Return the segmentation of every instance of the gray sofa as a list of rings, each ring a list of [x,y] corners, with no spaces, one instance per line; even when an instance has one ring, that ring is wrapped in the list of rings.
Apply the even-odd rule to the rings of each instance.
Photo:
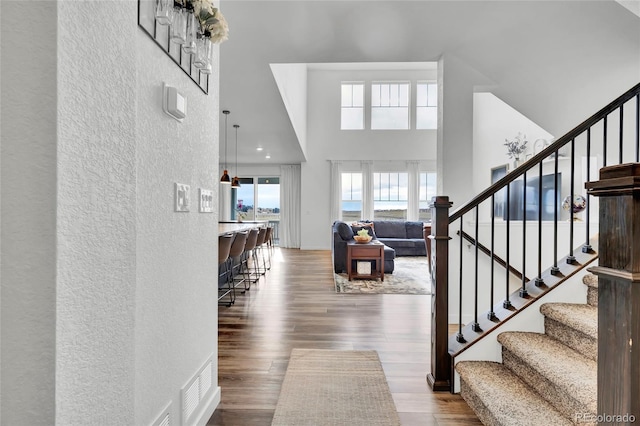
[[[336,273],[346,272],[347,268],[347,241],[352,240],[354,235],[360,228],[352,226],[342,221],[335,221],[332,226],[332,255],[335,274]],[[394,270],[394,261],[396,253],[394,249],[385,245],[384,250],[384,274],[391,274]],[[372,238],[376,238],[375,233],[371,232]]]
[[[426,256],[427,251],[423,233],[424,222],[414,221],[383,221],[372,221],[375,234],[378,240],[388,246],[394,249],[397,256]]]
[[[385,273],[392,273],[394,269],[394,260],[396,256],[427,256],[427,249],[423,234],[423,222],[413,221],[363,221],[362,224],[370,224],[374,225],[366,228],[373,237],[384,244],[384,267]],[[347,243],[361,227],[350,225],[342,221],[335,221],[332,226],[333,236],[332,250],[334,267],[334,271],[338,273],[346,271]]]

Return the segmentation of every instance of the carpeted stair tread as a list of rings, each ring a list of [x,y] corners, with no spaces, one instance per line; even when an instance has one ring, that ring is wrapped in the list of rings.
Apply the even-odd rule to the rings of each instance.
[[[540,306],[540,311],[544,316],[545,335],[553,338],[583,355],[592,360],[597,361],[598,351],[598,345],[597,341],[598,335],[598,310],[596,306],[584,304],[554,303],[547,303]]]
[[[499,363],[483,361],[462,361],[456,364],[456,368],[464,384],[462,395],[467,402],[474,410],[484,424],[490,424],[498,426],[532,426],[547,425],[568,426],[574,424],[565,418],[553,407],[505,366]],[[470,392],[465,392],[465,386]]]
[[[587,304],[594,306],[598,306],[598,277],[592,273],[583,276],[583,282],[587,287]]]
[[[544,315],[583,333],[596,340],[598,336],[598,308],[590,305],[584,304],[560,303],[546,303],[540,306],[540,312]]]
[[[581,407],[574,407],[580,412],[585,409],[593,413],[597,412],[597,362],[587,358],[569,347],[546,335],[537,333],[525,332],[505,332],[498,335],[498,341],[503,345],[503,349],[507,350],[517,357],[530,368],[554,386],[559,391],[571,396]]]
[[[594,274],[590,273],[583,276],[583,284],[587,285],[588,287],[597,288],[598,288],[598,277]]]

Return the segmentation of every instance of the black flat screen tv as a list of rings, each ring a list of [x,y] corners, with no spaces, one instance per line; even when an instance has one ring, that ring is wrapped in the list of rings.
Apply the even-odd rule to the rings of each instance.
[[[557,185],[558,191],[556,191],[555,174],[542,175],[542,183],[541,187],[539,176],[531,177],[527,178],[525,187],[522,178],[511,183],[509,201],[509,220],[522,220],[526,213],[526,220],[538,220],[540,212],[544,221],[550,221],[554,220],[554,209],[560,207],[561,172],[557,177]],[[539,202],[539,194],[542,193],[542,203]]]

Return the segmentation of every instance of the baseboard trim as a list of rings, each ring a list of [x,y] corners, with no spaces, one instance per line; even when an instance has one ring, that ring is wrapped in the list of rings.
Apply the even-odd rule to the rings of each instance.
[[[221,387],[216,387],[214,392],[209,392],[209,395],[207,399],[201,402],[201,407],[198,412],[196,416],[194,416],[194,424],[200,426],[205,426],[213,414],[215,410],[219,404],[221,400]]]

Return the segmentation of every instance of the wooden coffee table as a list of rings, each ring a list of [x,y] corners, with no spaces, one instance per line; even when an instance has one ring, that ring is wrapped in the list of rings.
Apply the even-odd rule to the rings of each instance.
[[[354,278],[371,278],[376,279],[380,278],[384,282],[384,245],[378,241],[374,240],[368,243],[357,243],[354,241],[347,241],[347,271],[349,282]],[[375,261],[375,266],[368,275],[358,274],[357,271],[353,271],[353,261]]]

